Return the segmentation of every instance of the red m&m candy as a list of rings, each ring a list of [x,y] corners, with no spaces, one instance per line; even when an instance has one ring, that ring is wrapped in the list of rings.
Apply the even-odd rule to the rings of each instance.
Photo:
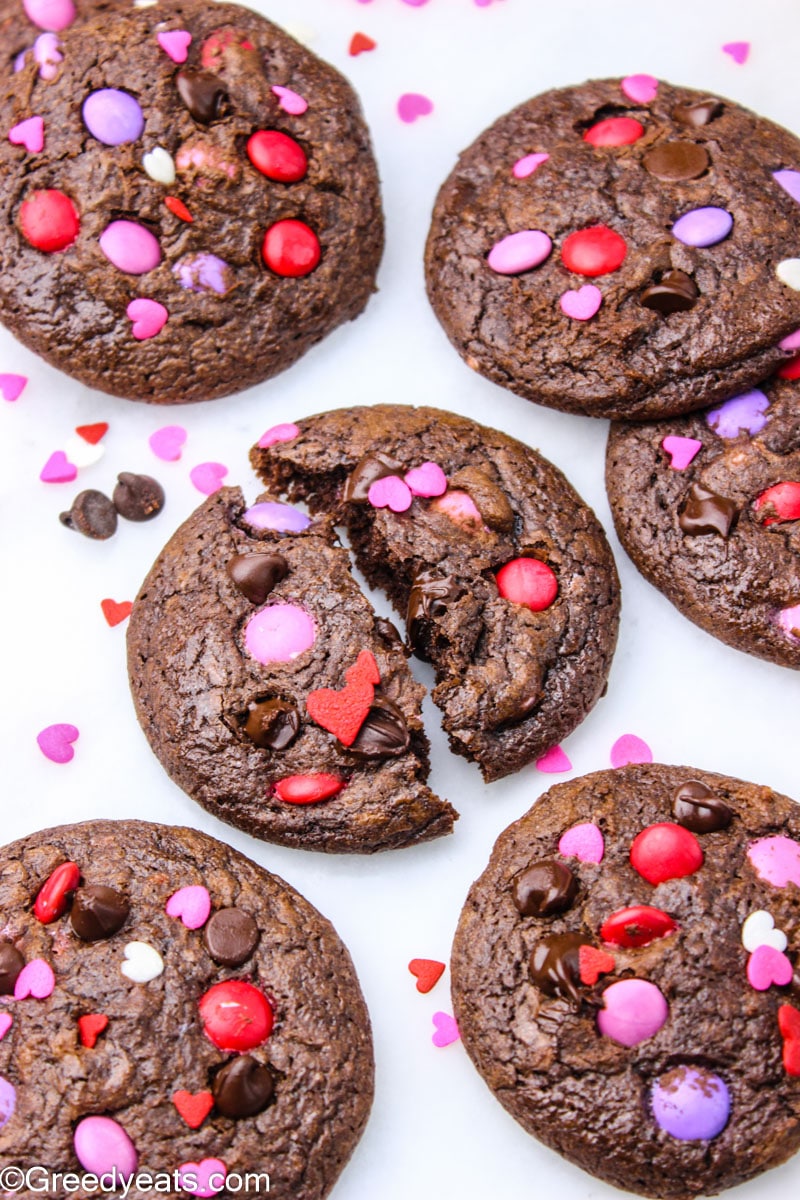
[[[621,116],[604,119],[589,128],[584,134],[584,140],[594,146],[602,147],[626,145],[636,142],[644,133],[644,128],[640,122],[634,118]]]
[[[67,248],[76,240],[80,227],[79,215],[71,199],[61,191],[51,189],[34,191],[27,196],[20,208],[19,218],[21,231],[28,242],[35,248],[48,253],[59,251]]]
[[[73,862],[64,862],[54,870],[41,888],[34,903],[34,916],[44,924],[52,923],[65,913],[70,895],[78,887],[80,880],[80,868]]]
[[[627,948],[637,948],[648,944],[673,932],[677,927],[676,922],[664,911],[650,906],[639,905],[625,908],[613,913],[602,925],[600,935],[605,942]]]
[[[212,986],[199,1000],[199,1009],[205,1035],[222,1051],[246,1052],[262,1044],[270,1034],[274,1023],[272,1006],[264,994],[251,984],[238,980],[229,980]]]
[[[630,853],[631,864],[640,875],[653,885],[692,874],[701,867],[704,860],[703,852],[695,836],[688,830],[676,824],[666,822],[652,825],[643,830],[633,841]]]
[[[753,504],[756,511],[768,505],[775,515],[765,517],[763,523],[767,525],[800,519],[800,482],[792,481],[783,481],[769,488],[759,495]]]
[[[621,266],[626,256],[627,249],[625,241],[618,233],[606,226],[601,224],[578,231],[568,236],[561,249],[561,257],[565,266],[574,273],[590,277],[595,277],[613,272]]]
[[[301,181],[305,176],[308,168],[307,157],[301,146],[291,137],[277,130],[261,131],[253,134],[247,142],[247,154],[254,167],[269,179],[276,181],[289,183]]]
[[[513,603],[523,605],[535,612],[543,611],[552,605],[558,593],[558,583],[556,575],[548,565],[535,558],[521,557],[510,561],[497,572],[496,578],[499,594]]]
[[[345,786],[345,780],[338,776],[324,773],[318,773],[307,775],[296,775],[287,777],[274,784],[274,793],[279,800],[292,804],[306,804],[317,803],[331,798],[340,792]]]
[[[800,378],[800,354],[790,360],[785,366],[781,367],[777,373],[779,378],[787,380],[795,380]]]
[[[293,219],[287,219],[276,223],[266,232],[263,243],[262,252],[265,263],[276,274],[286,277],[300,277],[310,274],[319,263],[321,256],[321,248],[316,234],[303,222]]]

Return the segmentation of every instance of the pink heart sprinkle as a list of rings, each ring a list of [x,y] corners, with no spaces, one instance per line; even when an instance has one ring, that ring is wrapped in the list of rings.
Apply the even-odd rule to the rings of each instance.
[[[258,448],[267,448],[275,444],[293,440],[300,434],[300,429],[295,423],[283,423],[270,427],[262,436],[258,442]]]
[[[425,5],[429,0],[403,0],[403,2],[409,6],[414,7],[420,7]],[[360,0],[361,3],[365,2],[365,0]]]
[[[800,349],[800,328],[783,339],[779,343],[779,348],[787,352],[795,352]]]
[[[179,889],[168,900],[166,904],[166,912],[169,917],[179,918],[187,929],[195,930],[203,927],[208,919],[211,909],[211,900],[207,887],[200,885],[193,885]]]
[[[646,742],[634,734],[625,734],[616,740],[610,750],[610,760],[612,767],[617,768],[630,764],[649,763],[653,761],[652,751]]]
[[[34,116],[21,121],[10,129],[8,136],[9,142],[15,145],[22,145],[28,153],[34,154],[42,152],[44,145],[44,122],[41,116]]]
[[[401,477],[392,475],[377,480],[371,484],[368,493],[368,501],[373,507],[380,508],[388,507],[392,511],[396,513],[405,512],[411,505],[413,499],[411,490]]]
[[[74,750],[71,744],[79,738],[79,729],[72,724],[54,724],[43,729],[37,736],[37,742],[43,754],[52,762],[62,764],[70,762],[74,756]]]
[[[190,472],[190,479],[194,486],[203,494],[210,495],[222,488],[222,481],[228,473],[228,468],[223,464],[216,462],[206,462],[193,467]]]
[[[205,1198],[212,1197],[224,1189],[227,1172],[227,1168],[221,1160],[209,1157],[198,1162],[188,1162],[181,1165],[177,1172],[180,1190],[197,1197]]]
[[[429,460],[419,466],[411,469],[405,474],[404,479],[413,495],[424,497],[435,497],[443,495],[447,488],[447,478],[439,465]]]
[[[307,111],[308,105],[307,101],[297,93],[288,88],[276,85],[271,89],[278,99],[279,105],[283,111],[290,115],[298,116],[303,114]]]
[[[460,1034],[456,1020],[453,1016],[443,1012],[437,1012],[432,1015],[435,1031],[432,1036],[432,1043],[439,1048],[443,1048],[459,1040]]]
[[[528,177],[535,172],[540,165],[549,159],[550,155],[547,153],[531,153],[517,160],[514,165],[512,171],[515,178],[519,179],[523,179]]]
[[[584,863],[600,863],[604,856],[604,837],[598,826],[593,823],[586,822],[573,826],[562,834],[558,844],[559,853],[566,857],[574,857]]]
[[[420,117],[428,115],[433,111],[434,106],[432,101],[423,94],[415,93],[403,93],[397,103],[397,109],[398,115],[403,122],[409,124],[414,122]]]
[[[7,1013],[0,1013],[0,1041],[4,1038],[6,1034],[13,1024],[13,1019],[11,1015]]]
[[[702,441],[692,438],[673,436],[663,438],[661,445],[670,457],[671,461],[670,465],[673,470],[683,470],[689,466],[703,446]]]
[[[147,298],[138,298],[131,301],[128,306],[126,312],[127,317],[132,321],[132,333],[134,338],[141,341],[157,336],[167,322],[169,315],[167,308],[160,303]]]
[[[785,986],[792,982],[793,970],[791,962],[784,953],[769,945],[759,945],[749,958],[747,965],[747,978],[754,990],[767,991],[771,985]]]
[[[732,42],[723,45],[722,50],[732,58],[737,64],[741,65],[745,63],[748,59],[751,47],[750,42]]]
[[[28,378],[24,376],[15,374],[0,374],[0,391],[6,401],[13,402],[17,400],[28,383]]]
[[[170,425],[158,429],[148,439],[150,447],[156,456],[163,461],[171,462],[178,461],[181,457],[181,451],[187,439],[187,432],[185,428],[178,425]]]
[[[790,637],[796,638],[800,637],[800,604],[799,604],[779,611],[777,619],[780,626],[785,633]]]
[[[25,965],[17,978],[14,989],[14,998],[20,1001],[29,997],[39,999],[47,999],[52,993],[55,986],[55,977],[52,969],[46,961],[37,958],[32,960]]]
[[[790,882],[800,887],[800,843],[784,835],[778,835],[756,840],[748,847],[748,858],[759,877],[773,886],[783,888]]]
[[[658,92],[659,82],[655,77],[647,74],[634,74],[623,79],[620,86],[624,95],[633,102],[639,104],[646,104],[654,100]]]
[[[569,290],[562,295],[559,302],[562,312],[570,318],[583,321],[591,319],[597,312],[601,306],[603,297],[599,288],[594,285],[588,284],[576,290]]]
[[[77,467],[68,461],[65,454],[60,450],[52,453],[39,474],[40,480],[47,483],[60,483],[73,481],[77,476]]]
[[[157,38],[159,44],[162,49],[175,63],[182,64],[187,60],[189,47],[192,41],[192,35],[186,30],[172,30],[158,33]]]
[[[559,744],[549,750],[542,756],[536,760],[536,766],[538,770],[544,773],[561,773],[570,771],[572,768],[572,763]]]

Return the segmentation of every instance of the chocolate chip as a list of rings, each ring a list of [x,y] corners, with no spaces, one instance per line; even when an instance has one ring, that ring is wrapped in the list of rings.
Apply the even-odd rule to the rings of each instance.
[[[165,494],[160,484],[150,476],[124,472],[118,475],[118,481],[113,494],[113,501],[117,512],[127,520],[138,522],[150,520],[160,513],[164,506]]]
[[[683,533],[691,535],[719,534],[724,538],[728,538],[738,513],[738,508],[735,502],[695,483],[691,487],[684,508],[679,517],[679,524]]]
[[[643,163],[648,172],[660,180],[667,182],[675,182],[686,181],[698,178],[706,172],[710,164],[709,154],[704,147],[694,142],[675,141],[662,143],[652,148],[644,155]]]
[[[285,750],[294,740],[298,734],[301,724],[299,712],[293,703],[277,699],[272,699],[249,704],[247,720],[244,725],[244,733],[260,748],[277,751]]]
[[[522,916],[548,917],[570,909],[579,888],[577,879],[569,867],[555,860],[541,860],[520,871],[512,881],[514,903]]]
[[[723,105],[718,99],[708,98],[690,105],[679,105],[673,111],[673,119],[678,123],[698,128],[705,126],[720,115],[723,110]]]
[[[69,512],[61,513],[59,518],[62,524],[92,539],[105,540],[113,536],[117,527],[117,512],[111,500],[101,492],[89,489],[82,492],[76,497]]]
[[[665,315],[680,311],[687,311],[694,307],[699,291],[692,277],[680,270],[672,270],[664,273],[659,281],[649,286],[641,293],[640,300],[642,305]]]
[[[285,578],[289,571],[289,564],[281,554],[247,554],[234,556],[226,565],[226,572],[242,594],[254,605],[261,605],[278,582]]]
[[[530,960],[530,978],[535,985],[548,996],[567,998],[578,1002],[581,998],[579,990],[580,978],[579,949],[581,945],[589,944],[586,938],[577,933],[569,932],[548,937],[539,942],[532,952]]]
[[[228,94],[219,78],[208,72],[202,71],[180,71],[175,79],[180,98],[196,122],[207,125],[220,116]]]
[[[386,697],[377,692],[368,714],[352,744],[348,748],[348,752],[359,758],[370,759],[396,757],[402,754],[408,749],[410,738],[405,718],[400,708]]]
[[[358,463],[346,481],[343,496],[345,502],[363,503],[367,502],[369,489],[372,484],[379,479],[398,474],[404,474],[402,465],[388,457],[381,454],[365,455]]]
[[[374,621],[374,632],[388,648],[408,654],[400,634],[393,622],[385,618],[376,617]]]
[[[433,569],[418,574],[415,578],[410,592],[406,618],[408,646],[413,650],[419,650],[425,622],[444,614],[448,604],[459,598],[463,594],[463,590],[452,577],[439,575]]]
[[[217,1110],[224,1116],[235,1118],[249,1117],[261,1112],[268,1104],[274,1095],[274,1081],[268,1068],[259,1063],[251,1055],[242,1055],[227,1063],[215,1076],[212,1086],[212,1092]]]
[[[13,995],[15,983],[25,964],[24,956],[14,946],[7,942],[1,942],[0,947],[0,995]]]
[[[126,898],[114,889],[101,885],[89,885],[80,889],[75,893],[70,916],[71,924],[74,931],[82,940],[92,942],[108,938],[120,930],[128,917],[129,904]]]
[[[216,962],[229,967],[235,967],[243,964],[251,957],[258,943],[259,937],[259,930],[255,920],[251,915],[236,907],[217,910],[206,924],[204,932],[204,940],[209,953]]]
[[[713,791],[699,781],[691,780],[677,788],[673,795],[673,814],[679,824],[696,833],[708,833],[723,830],[729,826],[733,817],[733,810],[713,793]]]
[[[484,522],[489,528],[502,532],[510,532],[514,524],[514,512],[506,494],[489,474],[479,468],[468,466],[457,471],[449,480],[449,486],[467,492],[478,509]]]

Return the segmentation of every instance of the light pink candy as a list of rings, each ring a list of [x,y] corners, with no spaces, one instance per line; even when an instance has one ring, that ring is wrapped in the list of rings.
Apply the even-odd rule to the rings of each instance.
[[[518,274],[534,268],[544,262],[552,251],[552,242],[547,234],[539,230],[523,230],[509,235],[494,245],[487,258],[488,266],[498,274],[509,275]]]
[[[657,986],[648,981],[640,979],[624,979],[612,984],[604,990],[602,997],[604,1006],[597,1014],[598,1027],[601,1033],[622,1045],[631,1047],[655,1035],[665,1023],[669,1014],[668,1004]]]
[[[785,887],[790,882],[800,886],[800,843],[784,835],[776,835],[752,842],[748,849],[748,858],[760,878],[775,887]]]
[[[150,447],[155,455],[163,461],[171,462],[178,461],[181,456],[181,450],[187,439],[187,432],[185,428],[177,425],[171,425],[157,429],[148,439]]]
[[[410,507],[413,499],[410,487],[398,476],[391,475],[375,480],[371,485],[368,491],[368,501],[374,508],[387,508],[396,513],[406,512]]]
[[[287,604],[273,604],[259,611],[250,618],[245,629],[245,647],[252,657],[263,664],[292,661],[311,647],[316,639],[316,626],[310,615],[298,606]]]
[[[189,47],[192,41],[192,36],[187,30],[170,30],[157,33],[158,42],[162,50],[177,64],[182,64],[186,62]]]
[[[800,630],[800,604],[781,610],[778,615],[778,622],[785,633],[791,637],[797,637]]]
[[[26,13],[31,22],[41,29],[52,32],[60,32],[69,26],[75,19],[76,11],[73,0],[23,0],[23,6]]]
[[[613,743],[610,753],[610,760],[612,767],[617,768],[631,764],[644,763],[649,763],[653,761],[652,751],[646,742],[634,734],[624,734]]]
[[[278,99],[279,105],[283,111],[290,115],[298,116],[304,114],[308,108],[308,103],[302,96],[288,88],[278,85],[274,85],[271,90]]]
[[[203,927],[208,919],[211,909],[211,900],[207,887],[200,885],[190,885],[175,892],[168,900],[166,904],[166,912],[169,917],[179,918],[187,929],[195,930]]]
[[[601,306],[603,297],[599,288],[595,285],[587,284],[576,290],[570,290],[561,295],[559,303],[563,313],[570,318],[583,321],[591,319],[597,312]]]
[[[53,992],[55,985],[55,979],[53,971],[49,964],[42,959],[38,958],[32,960],[25,965],[17,978],[14,989],[14,996],[18,1001],[30,997],[42,1000],[48,998]]]
[[[211,495],[221,488],[225,477],[228,473],[227,465],[216,462],[204,462],[193,467],[190,471],[190,479],[194,486],[205,495]]]
[[[769,945],[759,945],[750,956],[747,965],[747,977],[749,982],[754,989],[760,991],[767,991],[772,985],[785,986],[792,982],[793,970],[791,962],[784,953]]]
[[[443,495],[447,489],[447,479],[445,473],[439,465],[431,461],[427,461],[407,472],[403,478],[413,495],[423,497],[437,497]]]
[[[538,770],[544,773],[562,773],[567,772],[572,769],[572,763],[560,745],[556,745],[549,750],[542,756],[536,760],[536,766]]]
[[[178,1169],[178,1176],[181,1187],[188,1194],[196,1197],[207,1198],[215,1196],[224,1188],[227,1171],[226,1165],[221,1160],[213,1158],[202,1159],[199,1163],[192,1161],[182,1164]],[[195,1181],[190,1184],[185,1177],[192,1174]]]
[[[535,172],[540,165],[549,159],[550,155],[547,153],[533,153],[524,156],[516,161],[512,169],[513,176],[518,179],[523,179],[528,177]]]
[[[790,352],[800,350],[800,328],[784,338],[779,343],[779,348],[785,351]]]
[[[646,104],[654,100],[658,92],[659,82],[655,77],[647,74],[634,74],[623,79],[620,86],[624,95],[633,102],[639,104]]]
[[[697,439],[677,436],[667,436],[662,441],[662,447],[671,457],[670,467],[675,470],[683,470],[688,467],[702,448],[703,442]]]
[[[128,1134],[119,1123],[106,1116],[90,1116],[83,1119],[77,1126],[74,1133],[74,1149],[81,1166],[87,1171],[100,1175],[114,1171],[126,1180],[136,1171],[138,1160],[137,1152]]]
[[[123,273],[138,275],[146,273],[158,266],[161,260],[161,250],[157,239],[148,229],[132,221],[118,220],[109,224],[99,239],[102,252],[109,261]]]
[[[77,476],[77,469],[75,465],[69,462],[63,451],[59,450],[52,453],[40,472],[40,480],[47,483],[59,483],[73,481]]]
[[[33,116],[20,122],[11,128],[8,135],[9,143],[23,146],[28,153],[35,154],[40,153],[44,146],[44,122],[42,116]]]
[[[295,423],[282,423],[271,427],[262,435],[258,442],[258,448],[267,448],[275,444],[292,440],[300,435],[300,429]]]
[[[722,45],[722,50],[727,54],[739,65],[743,65],[748,59],[751,47],[750,43],[742,41],[729,43]]]
[[[468,525],[483,525],[483,520],[481,514],[468,493],[458,489],[451,489],[432,503],[431,509],[441,512],[457,524]]]
[[[574,857],[582,862],[599,864],[604,858],[604,840],[602,832],[595,823],[586,822],[577,824],[563,833],[560,839],[558,848],[560,853],[565,857]]]

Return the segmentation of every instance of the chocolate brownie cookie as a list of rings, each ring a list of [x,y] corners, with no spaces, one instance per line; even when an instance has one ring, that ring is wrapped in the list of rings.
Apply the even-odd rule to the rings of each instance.
[[[472,368],[528,399],[565,411],[624,419],[658,418],[700,408],[759,382],[786,357],[777,343],[800,324],[800,140],[732,102],[664,84],[646,75],[546,92],[502,117],[465,151],[437,198],[425,257],[429,298],[453,345]]]
[[[287,884],[235,851],[200,832],[133,821],[94,821],[40,832],[3,848],[0,872],[0,1023],[0,1164],[57,1172],[116,1173],[121,1182],[137,1171],[161,1178],[173,1176],[168,1195],[185,1194],[190,1173],[198,1177],[197,1196],[264,1195],[269,1174],[269,1194],[299,1200],[319,1200],[328,1194],[363,1131],[372,1101],[373,1065],[369,1018],[349,955],[329,922]],[[153,1195],[151,1187],[132,1185],[127,1197]],[[56,1184],[37,1190],[51,1196],[67,1194]],[[242,1182],[249,1173],[260,1174],[260,1182]]]
[[[371,294],[384,239],[376,168],[356,95],[340,75],[262,17],[238,6],[191,0],[161,0],[156,6],[98,18],[61,34],[61,59],[52,78],[42,79],[32,57],[0,87],[0,318],[30,348],[92,387],[130,398],[162,404],[203,400],[231,393],[277,374],[338,325],[360,314]]]
[[[647,764],[600,772],[555,786],[498,839],[486,871],[471,889],[456,934],[452,960],[454,1008],[467,1051],[497,1098],[526,1130],[592,1174],[629,1191],[674,1200],[716,1193],[782,1162],[800,1146],[800,979],[796,964],[800,916],[800,807],[765,787],[690,768]]]
[[[800,414],[797,381],[779,379],[734,397],[704,413],[652,424],[613,424],[608,441],[606,483],[619,538],[640,572],[691,620],[716,637],[738,649],[786,666],[800,668]]]
[[[137,714],[152,747],[173,780],[214,815],[268,841],[324,851],[367,852],[403,846],[451,832],[457,813],[426,787],[429,745],[421,724],[420,706],[424,688],[411,677],[400,637],[390,622],[378,618],[352,578],[348,552],[339,545],[329,521],[312,522],[302,512],[264,497],[248,508],[239,489],[225,488],[207,500],[175,534],[156,561],[134,604],[128,631],[129,676]]]
[[[372,585],[382,588],[405,619],[409,648],[435,665],[437,683],[433,693],[453,750],[478,764],[487,782],[522,768],[578,726],[603,692],[616,641],[620,593],[615,566],[601,526],[561,473],[532,449],[499,432],[439,409],[381,406],[334,411],[268,431],[251,453],[253,465],[271,489],[308,502],[313,512],[324,512],[346,525],[359,567]]]

